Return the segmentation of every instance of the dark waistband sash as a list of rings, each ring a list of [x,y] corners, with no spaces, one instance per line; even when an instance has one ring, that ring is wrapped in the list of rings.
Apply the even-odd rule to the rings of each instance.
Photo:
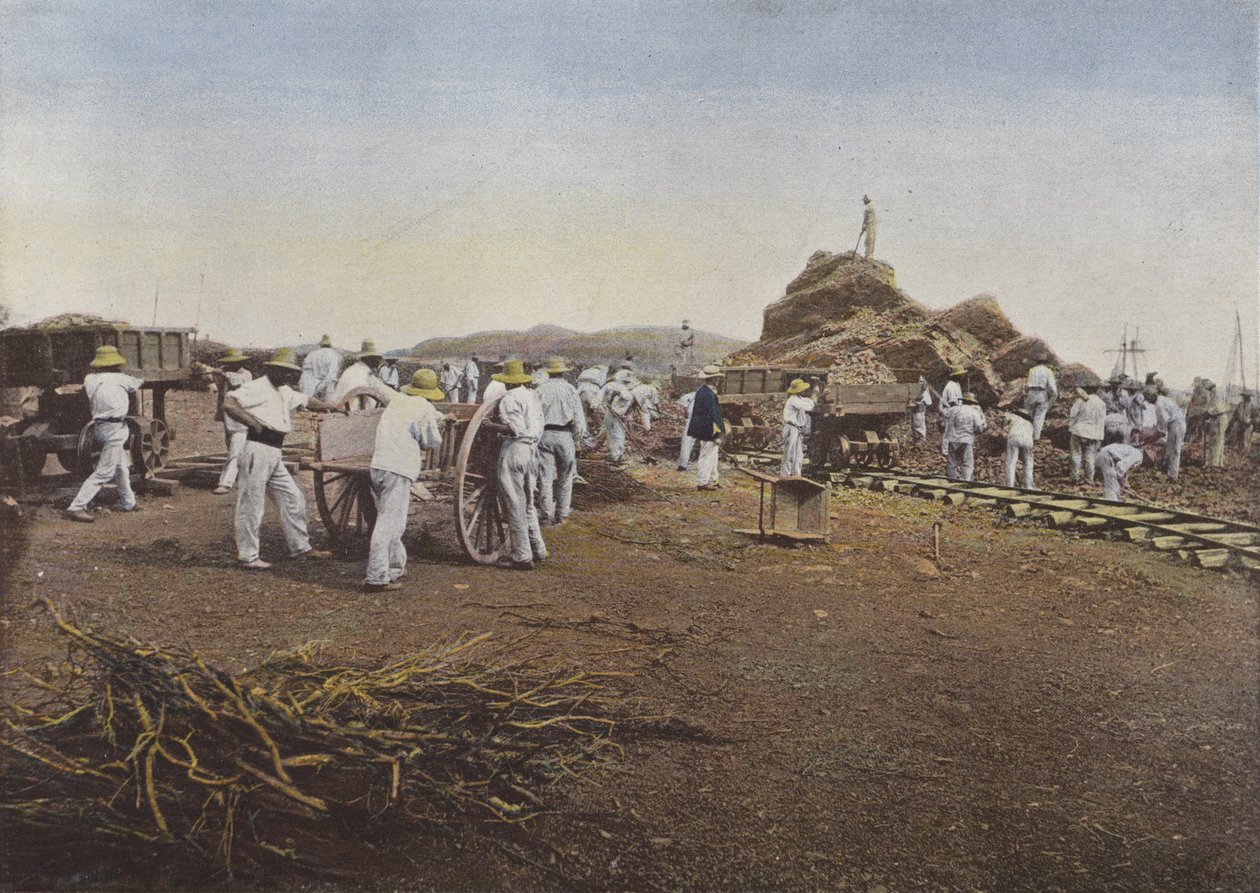
[[[264,427],[261,431],[256,431],[252,429],[248,429],[246,434],[247,440],[278,448],[282,448],[285,437],[285,433]]]

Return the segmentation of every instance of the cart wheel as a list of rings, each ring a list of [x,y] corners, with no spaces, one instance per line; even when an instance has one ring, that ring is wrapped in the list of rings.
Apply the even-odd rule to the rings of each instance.
[[[376,509],[368,471],[346,472],[314,470],[314,492],[320,517],[331,540],[340,547],[349,550],[366,549],[376,518]]]
[[[374,391],[368,388],[361,387],[349,391],[337,405],[339,409],[348,409],[352,412],[373,409],[383,406],[385,404]]]
[[[94,421],[89,421],[80,431],[76,447],[72,449],[64,449],[57,452],[59,462],[67,471],[79,477],[85,477],[94,470],[101,451],[95,440]]]
[[[454,483],[454,506],[456,530],[460,544],[469,558],[480,564],[494,564],[507,553],[509,546],[507,514],[500,496],[497,477],[498,458],[503,437],[482,424],[497,410],[499,398],[480,406],[468,425],[460,444]]]
[[[879,465],[883,468],[892,468],[897,464],[899,457],[899,444],[896,438],[888,438],[881,441],[879,453]]]
[[[134,466],[145,472],[156,471],[164,466],[170,450],[171,439],[169,430],[164,421],[138,416],[130,416],[129,421],[131,429],[130,447]]]

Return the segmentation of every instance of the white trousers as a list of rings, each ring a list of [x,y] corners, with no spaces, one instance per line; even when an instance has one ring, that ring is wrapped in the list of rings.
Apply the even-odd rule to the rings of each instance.
[[[681,470],[685,470],[691,465],[691,457],[694,450],[696,441],[684,433],[681,437],[678,467]]]
[[[782,430],[783,450],[780,471],[780,477],[800,476],[802,472],[804,452],[804,439],[802,431],[795,425],[785,423]]]
[[[1179,466],[1185,438],[1185,423],[1180,421],[1170,422],[1166,435],[1166,475],[1171,480],[1177,480],[1179,476]],[[1220,438],[1220,462],[1215,461],[1217,448],[1214,443],[1209,457],[1209,464],[1223,465],[1224,444],[1222,434]],[[1223,432],[1225,425],[1222,416],[1219,425]]]
[[[466,393],[464,402],[472,404],[478,403],[478,388],[479,384],[478,380],[467,380],[465,384]]]
[[[227,458],[224,464],[218,484],[220,487],[229,488],[234,486],[238,476],[240,459],[247,441],[247,431],[233,431],[225,428],[224,435],[227,452]]]
[[[949,453],[949,444],[947,439],[949,432],[949,415],[956,407],[940,409],[940,420],[942,429],[941,452],[942,456],[948,457]]]
[[[915,442],[921,442],[926,440],[927,433],[926,422],[926,409],[916,410],[911,413],[911,422],[912,440]]]
[[[1104,499],[1115,501],[1120,501],[1122,491],[1129,491],[1127,476],[1120,475],[1114,461],[1104,455],[1096,458],[1096,467],[1101,475],[1104,493]]]
[[[72,511],[84,511],[103,486],[112,483],[116,486],[119,506],[128,508],[135,505],[136,501],[130,482],[130,464],[125,445],[129,435],[129,428],[126,422],[97,422],[93,427],[95,441],[102,448],[95,470],[84,481],[68,509]]]
[[[573,486],[577,471],[576,464],[576,448],[572,433],[568,431],[548,430],[543,433],[539,443],[541,463],[538,506],[541,519],[553,523],[567,519],[570,515]]]
[[[703,486],[717,483],[719,478],[718,462],[719,456],[719,449],[717,440],[700,441],[700,447],[696,467],[698,485]]]
[[[501,449],[498,467],[498,479],[500,494],[507,512],[510,538],[510,554],[513,561],[528,561],[535,557],[546,558],[547,551],[541,532],[535,501],[537,482],[537,468],[534,444],[506,439]]]
[[[650,432],[652,423],[653,414],[645,409],[641,409],[640,414],[643,428],[645,432]]]
[[[604,412],[604,427],[606,432],[609,456],[612,461],[619,461],[624,457],[626,438],[626,432],[624,420],[610,409]]]
[[[1034,461],[1033,448],[1031,444],[1019,444],[1008,439],[1006,444],[1005,463],[1006,483],[1008,487],[1014,487],[1016,480],[1016,466],[1021,463],[1023,468],[1023,489],[1035,489],[1034,480]]]
[[[948,444],[947,463],[947,478],[954,480],[972,481],[974,472],[974,443],[966,443],[952,442]]]
[[[372,468],[369,474],[377,515],[371,536],[365,581],[369,584],[386,584],[402,577],[406,569],[407,555],[402,539],[406,529],[413,481],[406,477],[390,471]]]
[[[281,448],[247,440],[240,459],[240,474],[235,521],[235,531],[239,561],[248,562],[259,559],[259,535],[268,494],[280,512],[283,531],[292,557],[311,550],[307,527],[307,513],[305,497],[282,461]]]
[[[1094,482],[1095,470],[1095,460],[1101,444],[1100,440],[1082,438],[1076,435],[1070,434],[1069,448],[1072,468],[1072,482],[1080,482],[1082,475],[1082,464],[1086,470],[1085,479],[1090,483]]]
[[[1049,393],[1043,388],[1029,388],[1025,400],[1025,410],[1032,416],[1033,434],[1034,441],[1040,438],[1044,423],[1050,404]]]

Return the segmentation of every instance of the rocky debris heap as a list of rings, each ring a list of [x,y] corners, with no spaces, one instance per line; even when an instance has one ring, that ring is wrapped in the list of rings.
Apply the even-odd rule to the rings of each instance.
[[[1038,363],[1052,363],[1059,367],[1066,385],[1093,372],[1080,365],[1065,365],[1043,339],[1022,334],[1005,315],[994,296],[984,293],[942,311],[930,310],[898,289],[894,269],[883,261],[868,260],[850,252],[836,254],[818,250],[803,270],[787,287],[785,295],[764,309],[762,339],[726,359],[731,364],[780,364],[829,366],[833,382],[860,384],[914,380],[921,373],[938,389],[954,366],[966,368],[969,387],[986,406],[1017,399],[1028,370]]]
[[[40,330],[69,328],[93,326],[124,326],[128,325],[125,321],[113,320],[89,314],[77,313],[65,313],[46,318],[22,328],[30,330]]]

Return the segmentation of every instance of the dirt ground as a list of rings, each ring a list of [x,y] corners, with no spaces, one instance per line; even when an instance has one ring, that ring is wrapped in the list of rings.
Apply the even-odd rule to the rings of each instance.
[[[444,506],[411,527],[411,565],[403,592],[364,595],[362,561],[281,562],[264,575],[236,569],[231,530],[232,500],[186,486],[169,498],[147,498],[139,515],[104,515],[94,527],[65,522],[48,506],[4,523],[3,668],[48,674],[64,651],[38,598],[65,600],[85,622],[147,640],[191,648],[230,670],[255,666],[272,652],[323,639],[325,655],[339,663],[380,663],[459,630],[490,631],[531,654],[560,655],[591,669],[630,670],[636,710],[676,716],[709,730],[708,741],[631,741],[620,764],[561,784],[552,794],[557,810],[524,830],[551,850],[547,860],[517,858],[488,838],[461,833],[399,840],[383,818],[380,836],[329,854],[330,876],[276,875],[255,886],[286,889],[808,889],[859,890],[1242,891],[1260,888],[1260,669],[1256,583],[1238,576],[1194,569],[1132,545],[1004,524],[988,513],[854,490],[833,495],[830,544],[798,548],[761,544],[731,531],[756,523],[757,490],[741,474],[724,468],[723,490],[704,494],[670,464],[631,467],[646,488],[633,500],[610,500],[588,487],[570,524],[546,530],[552,557],[531,574],[468,565],[458,553]],[[55,882],[71,888],[149,885],[148,868],[117,875],[81,864]],[[215,426],[181,421],[180,452],[201,452]],[[249,882],[169,871],[169,886],[242,887]],[[277,520],[267,516],[263,557],[282,553]],[[203,410],[204,395],[182,395],[171,414]],[[943,523],[942,562],[930,560],[933,523]]]

